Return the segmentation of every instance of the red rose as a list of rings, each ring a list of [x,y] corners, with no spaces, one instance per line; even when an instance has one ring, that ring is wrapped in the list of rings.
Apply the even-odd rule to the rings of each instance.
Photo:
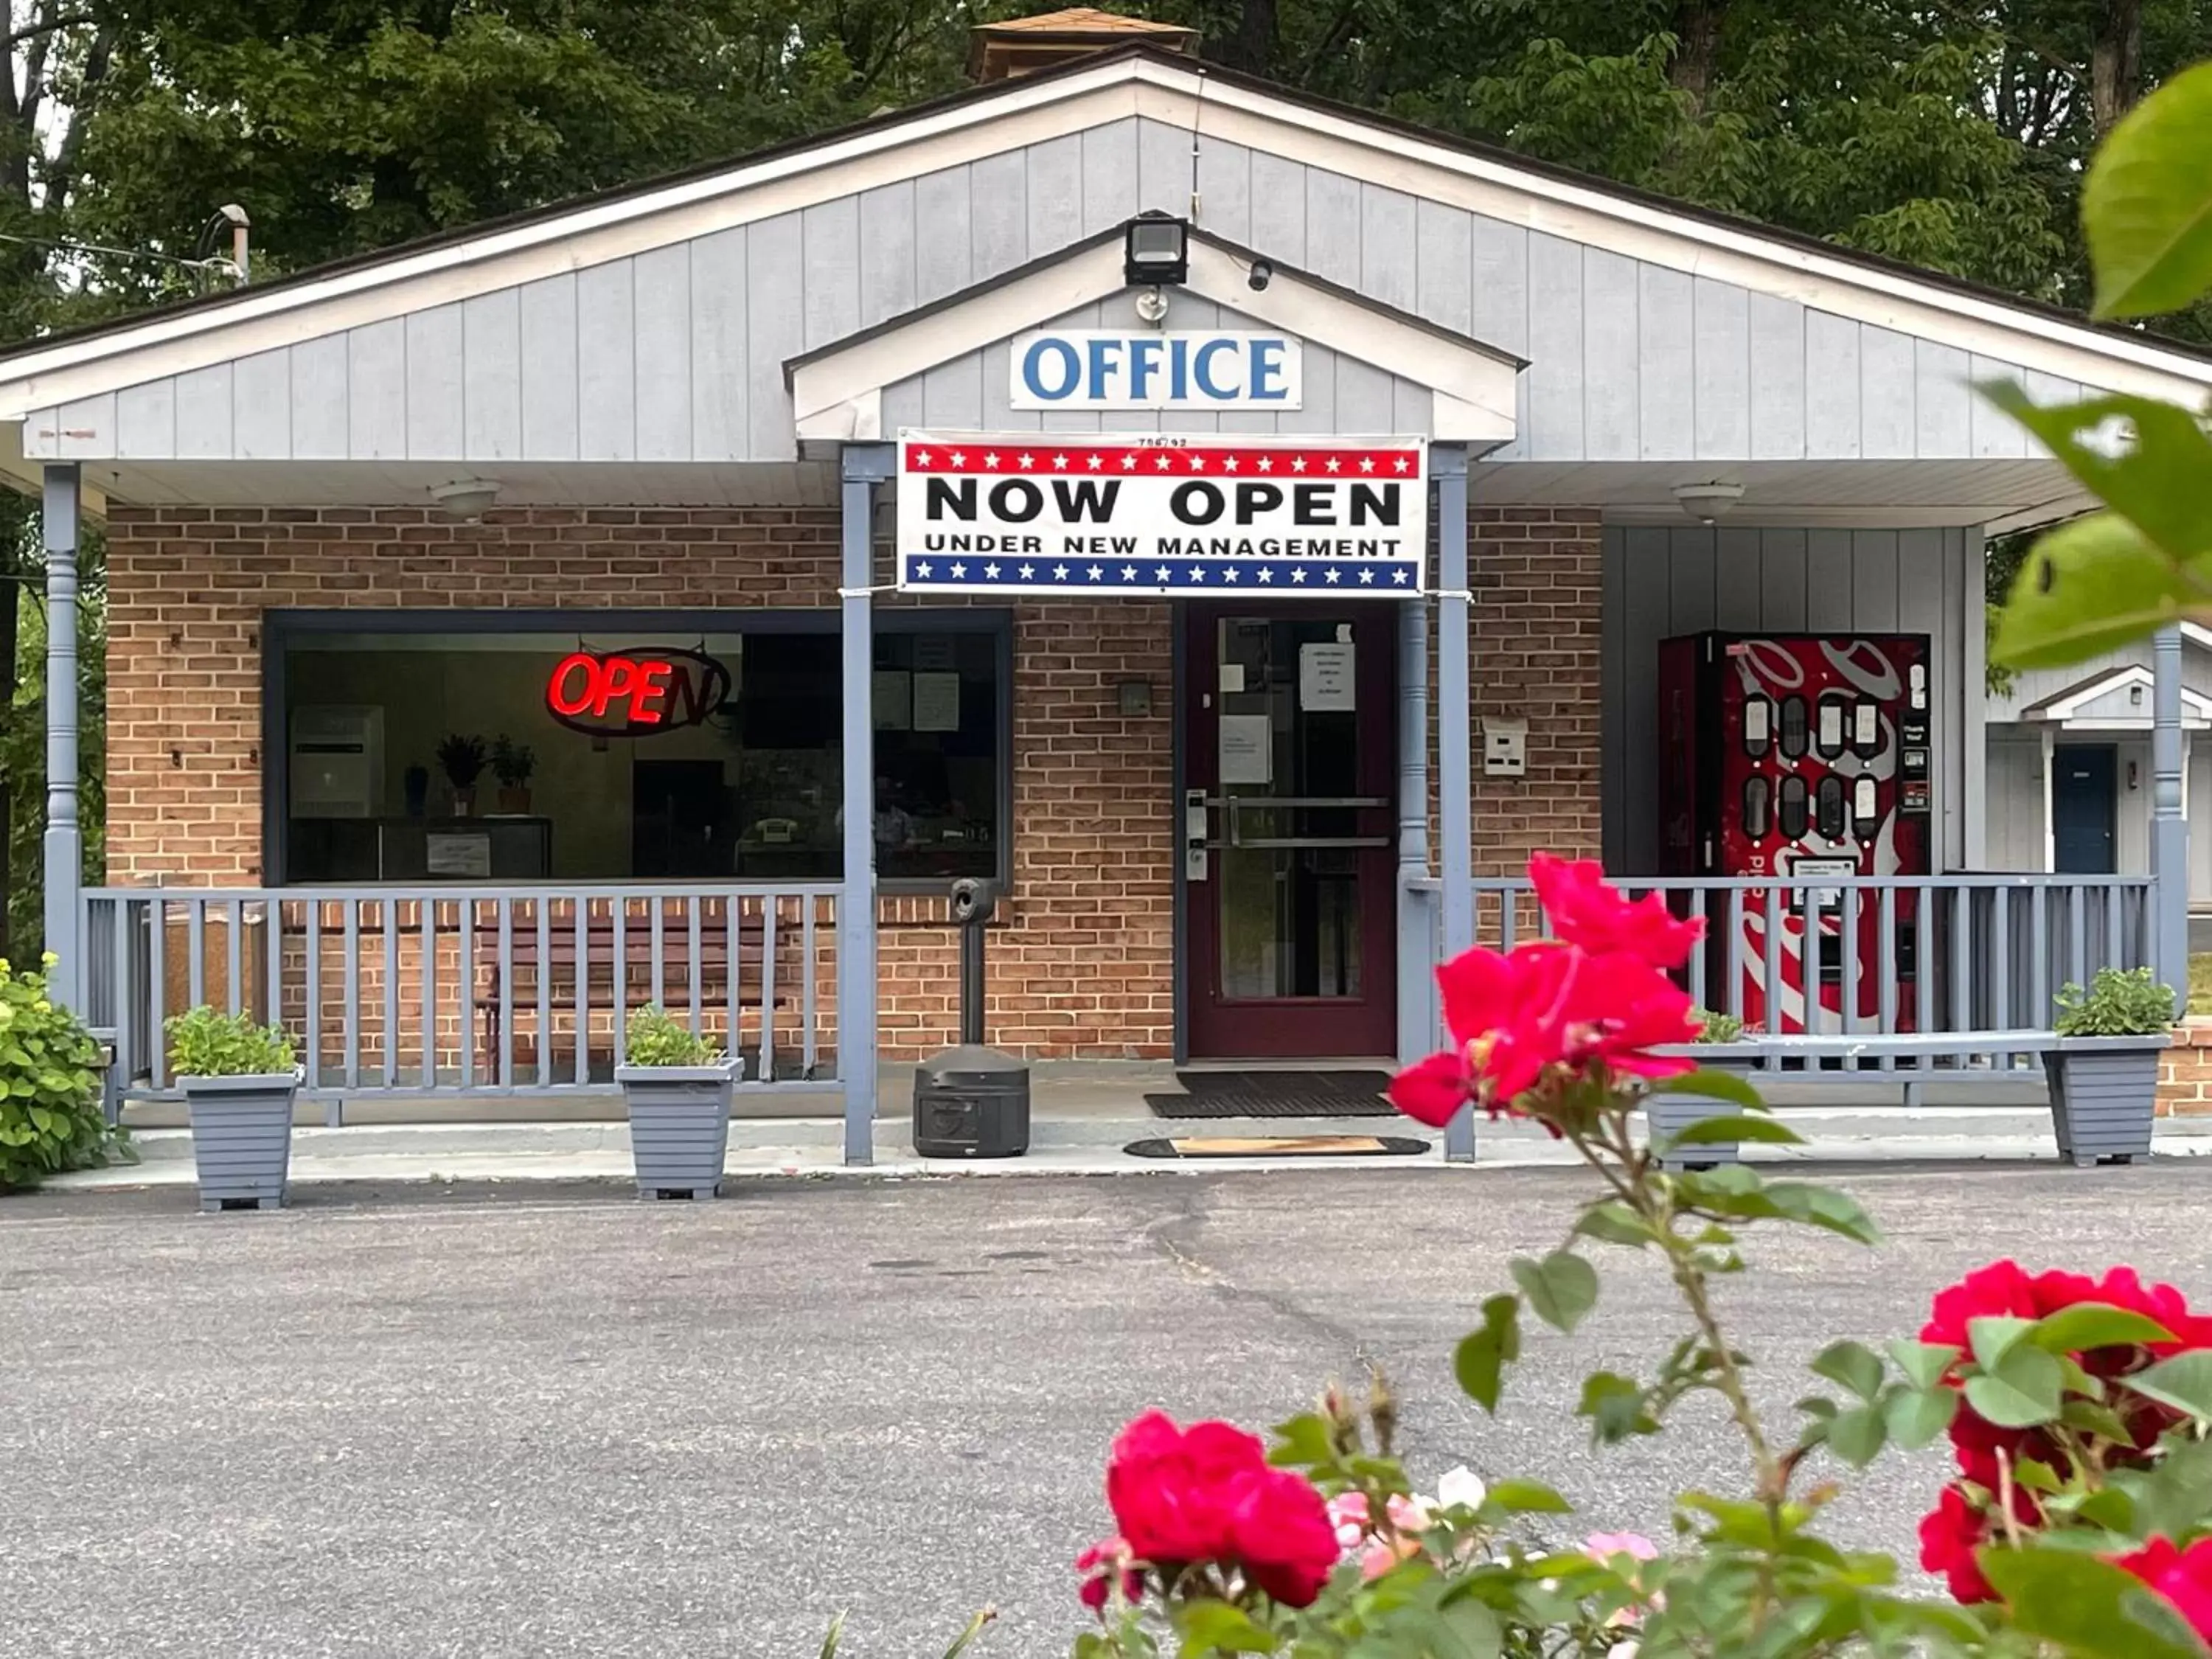
[[[2166,1538],[2154,1538],[2141,1551],[2115,1559],[2117,1565],[2139,1578],[2176,1608],[2198,1636],[2212,1640],[2212,1539],[2201,1539],[2182,1550]]]
[[[1945,1486],[1936,1508],[1920,1522],[1921,1565],[1928,1572],[1944,1575],[1954,1599],[1963,1604],[1990,1601],[1996,1596],[1976,1562],[1975,1553],[1986,1540],[1987,1528],[1984,1517],[1956,1486]]]
[[[1274,1599],[1297,1607],[1310,1604],[1337,1561],[1339,1548],[1322,1494],[1301,1475],[1268,1467],[1259,1439],[1223,1422],[1200,1422],[1182,1431],[1163,1413],[1150,1411],[1133,1421],[1117,1439],[1106,1476],[1109,1501],[1130,1555],[1159,1568],[1168,1577],[1193,1564],[1217,1564],[1235,1569]]]
[[[1099,1541],[1080,1553],[1074,1563],[1077,1571],[1085,1576],[1078,1595],[1084,1606],[1102,1615],[1109,1602],[1115,1578],[1118,1576],[1123,1599],[1133,1603],[1141,1598],[1144,1583],[1142,1575],[1132,1566],[1133,1553],[1124,1538],[1114,1537]]]
[[[1293,1607],[1310,1606],[1323,1589],[1341,1553],[1325,1499],[1308,1480],[1291,1471],[1269,1468],[1246,1477],[1239,1484],[1234,1514],[1233,1554],[1249,1578],[1277,1601]]]
[[[1437,971],[1446,1023],[1457,1046],[1401,1074],[1389,1091],[1395,1104],[1420,1121],[1440,1127],[1467,1101],[1479,1098],[1495,1116],[1540,1083],[1553,1066],[1582,1074],[1600,1065],[1613,1073],[1658,1079],[1694,1069],[1688,1058],[1652,1056],[1646,1050],[1659,1044],[1688,1043],[1697,1036],[1690,997],[1640,957],[1621,951],[1596,956],[1572,945],[1540,941],[1504,954],[1479,948],[1462,954]]]
[[[1632,902],[1603,880],[1601,864],[1589,860],[1569,861],[1540,851],[1531,858],[1528,871],[1556,939],[1595,955],[1626,953],[1656,969],[1673,969],[1683,964],[1703,931],[1703,921],[1676,918],[1658,893]]]

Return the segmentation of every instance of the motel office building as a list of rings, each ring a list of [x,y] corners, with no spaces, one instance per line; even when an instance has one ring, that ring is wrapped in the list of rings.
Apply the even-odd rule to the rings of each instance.
[[[0,410],[21,438],[9,472],[46,496],[59,601],[82,520],[106,524],[110,591],[107,890],[73,890],[72,744],[57,732],[48,920],[69,991],[122,1029],[134,1087],[164,1083],[147,1021],[194,994],[266,1006],[310,1037],[311,1085],[327,1096],[601,1085],[621,1015],[653,989],[737,1037],[779,1082],[844,1093],[849,1152],[865,1158],[877,1060],[911,1060],[956,1041],[958,941],[945,890],[962,874],[1005,884],[990,945],[989,1038],[1039,1060],[1386,1059],[1430,1045],[1433,960],[1504,921],[1496,890],[1539,848],[1599,857],[1626,876],[1659,871],[1658,642],[1687,632],[1923,635],[1929,640],[1932,873],[1985,870],[1983,539],[2081,505],[2066,475],[1971,386],[2009,377],[2047,403],[2105,388],[2202,403],[2212,362],[2166,343],[1200,68],[1177,31],[1104,48],[820,139],[24,347],[0,359]],[[1416,457],[1417,592],[1346,583],[1228,587],[1198,541],[1170,574],[918,580],[914,453],[937,440],[981,456],[1212,458]],[[446,740],[505,736],[534,755],[523,793],[447,777]],[[1133,220],[1186,221],[1178,281],[1132,280]],[[1204,377],[1139,342],[1152,332],[1218,346]],[[2147,899],[2126,947],[2155,955],[2168,912]]]

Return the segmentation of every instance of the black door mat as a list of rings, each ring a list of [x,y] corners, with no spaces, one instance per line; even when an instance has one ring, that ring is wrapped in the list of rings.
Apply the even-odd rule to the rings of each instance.
[[[1390,1079],[1385,1072],[1364,1070],[1179,1071],[1177,1079],[1187,1093],[1146,1094],[1146,1102],[1156,1116],[1172,1120],[1268,1117],[1395,1117],[1397,1110],[1382,1096]]]
[[[1430,1142],[1411,1137],[1342,1135],[1332,1136],[1187,1138],[1141,1139],[1126,1146],[1125,1153],[1139,1158],[1179,1159],[1225,1159],[1292,1157],[1319,1158],[1359,1158],[1415,1156],[1431,1151]]]

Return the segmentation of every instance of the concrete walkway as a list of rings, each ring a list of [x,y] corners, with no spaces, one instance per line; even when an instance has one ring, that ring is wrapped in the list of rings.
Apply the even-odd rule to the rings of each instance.
[[[1312,1157],[1182,1160],[1134,1157],[1123,1149],[1135,1140],[1185,1136],[1384,1135],[1419,1139],[1427,1150],[1415,1156],[1328,1160],[1335,1165],[1385,1166],[1447,1177],[1476,1170],[1557,1167],[1575,1161],[1571,1152],[1528,1123],[1480,1124],[1474,1166],[1445,1164],[1436,1133],[1401,1118],[1161,1121],[1123,1097],[1039,1103],[1028,1156],[993,1161],[918,1158],[902,1116],[878,1120],[874,1164],[854,1169],[841,1163],[842,1125],[822,1118],[748,1119],[733,1123],[726,1170],[733,1176],[816,1178],[1146,1174],[1219,1176],[1317,1166]],[[619,1121],[356,1123],[337,1129],[304,1123],[294,1131],[294,1182],[552,1182],[626,1179],[631,1171],[626,1125]],[[1826,1106],[1785,1107],[1783,1113],[1806,1145],[1750,1149],[1760,1161],[1820,1163],[2057,1162],[2045,1107],[1945,1105],[1918,1108]],[[48,1182],[50,1191],[83,1192],[192,1183],[191,1133],[180,1126],[135,1131],[142,1163],[67,1175]],[[2212,1153],[2212,1121],[2183,1120],[2160,1123],[2156,1151],[2163,1157]]]

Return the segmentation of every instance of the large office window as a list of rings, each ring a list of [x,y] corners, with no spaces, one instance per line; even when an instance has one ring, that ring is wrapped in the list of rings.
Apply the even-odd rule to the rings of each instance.
[[[269,617],[270,866],[289,883],[836,878],[842,868],[841,646],[833,619],[817,613],[277,613]],[[880,615],[872,646],[873,833],[882,880],[936,885],[959,875],[1003,876],[1006,865],[1011,632],[1004,612],[928,610]]]

